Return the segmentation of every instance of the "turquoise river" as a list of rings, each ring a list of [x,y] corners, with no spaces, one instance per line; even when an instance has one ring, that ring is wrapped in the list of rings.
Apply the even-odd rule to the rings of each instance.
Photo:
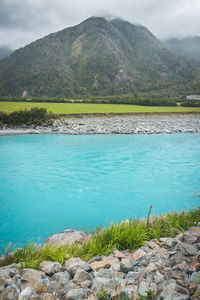
[[[24,245],[28,241],[44,242],[49,235],[60,232],[65,229],[73,228],[88,231],[94,230],[97,225],[107,226],[112,222],[118,222],[131,217],[141,218],[147,216],[150,205],[154,206],[151,214],[155,215],[175,210],[190,209],[200,206],[200,134],[176,134],[166,135],[160,134],[156,135],[79,135],[72,136],[66,135],[28,135],[0,137],[0,248],[4,249],[9,242],[18,246]]]

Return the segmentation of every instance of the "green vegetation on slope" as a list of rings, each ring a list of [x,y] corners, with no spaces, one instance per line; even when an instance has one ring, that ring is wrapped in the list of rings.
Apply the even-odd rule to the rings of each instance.
[[[177,91],[180,93],[189,92],[197,93],[200,92],[199,82],[197,78],[199,70],[191,63],[166,49],[160,41],[149,31],[145,27],[132,24],[120,19],[116,19],[109,22],[103,18],[97,18],[93,17],[86,20],[77,26],[71,27],[49,35],[30,44],[12,53],[11,55],[0,62],[0,96],[21,96],[24,90],[28,91],[28,96],[45,97],[65,97],[69,98],[75,96],[83,97],[101,95],[115,95],[129,93],[154,91],[167,89]]]
[[[175,212],[156,217],[150,218],[149,223],[145,220],[130,219],[128,224],[124,222],[117,224],[112,224],[107,228],[98,228],[91,239],[87,241],[82,245],[76,243],[72,245],[63,247],[49,246],[42,247],[35,244],[28,244],[23,248],[15,251],[11,257],[9,254],[3,264],[20,263],[25,267],[38,269],[40,263],[44,260],[57,261],[62,264],[66,261],[66,256],[70,257],[79,257],[87,261],[88,260],[95,256],[102,255],[109,255],[116,247],[118,250],[135,249],[140,248],[145,242],[154,238],[158,239],[161,237],[175,236],[178,232],[187,230],[190,226],[195,226],[200,219],[200,208],[198,208],[193,210],[179,213]]]
[[[193,112],[200,113],[200,108],[198,107],[192,108],[194,107],[183,107],[179,106],[175,107],[164,107],[156,106],[158,107],[150,106],[129,105],[111,104],[92,104],[70,103],[39,103],[9,102],[0,102],[0,111],[4,112],[9,113],[20,110],[28,110],[35,107],[40,108],[46,108],[48,112],[52,112],[58,114],[85,114],[118,113],[176,113],[182,113]]]

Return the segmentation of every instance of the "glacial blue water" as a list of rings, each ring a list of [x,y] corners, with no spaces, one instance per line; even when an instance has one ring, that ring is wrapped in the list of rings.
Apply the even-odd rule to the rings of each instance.
[[[174,210],[191,209],[199,206],[200,200],[198,196],[200,192],[200,134],[172,134],[170,135],[86,135],[82,136],[52,135],[32,135],[0,137],[0,248],[4,248],[10,241],[18,246],[24,245],[27,241],[43,242],[49,235],[71,228],[89,231],[100,225],[109,225],[111,221],[118,222],[131,217],[146,217],[151,203],[153,207],[152,214],[156,215]]]

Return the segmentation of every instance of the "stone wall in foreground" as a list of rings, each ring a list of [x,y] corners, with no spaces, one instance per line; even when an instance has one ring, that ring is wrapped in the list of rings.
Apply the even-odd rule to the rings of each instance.
[[[131,299],[138,299],[141,295],[145,296],[151,290],[152,299],[179,300],[200,299],[200,227],[192,227],[187,231],[180,234],[174,238],[162,238],[159,240],[155,239],[148,242],[141,248],[135,251],[121,251],[115,250],[112,255],[105,257],[96,257],[87,262],[87,263],[78,258],[73,258],[68,260],[62,265],[57,262],[53,262],[43,261],[40,265],[40,271],[29,269],[18,269],[16,264],[0,268],[0,300],[10,299],[29,300],[51,300],[66,299],[70,300],[85,299],[92,300],[97,299],[103,289],[106,293],[108,299],[120,299],[124,296],[128,296]]]

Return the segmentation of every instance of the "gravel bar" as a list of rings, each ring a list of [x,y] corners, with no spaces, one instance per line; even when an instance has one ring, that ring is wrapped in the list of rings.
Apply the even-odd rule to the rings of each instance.
[[[45,127],[38,126],[32,127],[23,126],[12,128],[8,127],[5,125],[1,125],[0,131],[0,135],[34,134],[53,134],[51,133],[60,134],[78,135],[87,134],[153,134],[190,133],[200,133],[200,114],[192,114],[176,115],[135,115],[115,116],[111,115],[105,116],[92,116],[70,117],[66,117],[61,120],[58,119],[54,120],[51,126]]]

